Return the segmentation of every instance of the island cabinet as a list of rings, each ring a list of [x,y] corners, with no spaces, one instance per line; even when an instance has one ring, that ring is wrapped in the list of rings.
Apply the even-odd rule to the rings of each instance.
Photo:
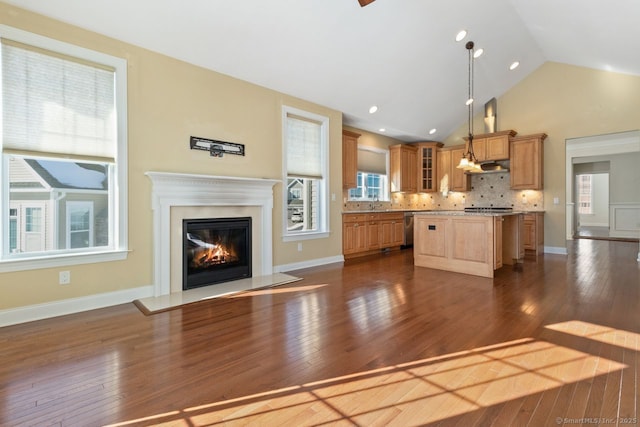
[[[436,192],[438,183],[438,174],[437,149],[442,147],[444,145],[439,142],[422,142],[415,144],[417,148],[417,158],[418,162],[417,171],[418,178],[417,189],[418,192]]]
[[[343,189],[357,188],[357,161],[358,139],[361,135],[352,131],[343,130],[342,153],[342,163],[343,185]]]
[[[440,148],[437,152],[437,169],[438,191],[444,191],[443,185],[446,185],[448,191],[455,191],[462,192],[469,191],[471,187],[471,176],[464,173],[464,169],[458,169],[457,166],[466,150],[464,145]]]
[[[512,215],[414,214],[414,265],[422,267],[426,267],[492,278],[495,270],[505,265],[512,265],[522,260],[524,253],[521,237],[522,225],[521,215],[517,214]]]
[[[391,192],[400,192],[417,193],[417,147],[413,145],[403,144],[397,144],[389,147],[390,175],[390,180]]]
[[[510,160],[510,138],[518,134],[513,130],[507,130],[498,132],[485,134],[475,135],[473,141],[474,154],[479,162]],[[468,149],[468,138],[465,138],[466,143],[464,148]]]
[[[547,135],[543,133],[531,135],[521,136],[514,137],[510,139],[510,169],[511,189],[518,190],[530,189],[535,190],[543,190],[543,142]]]
[[[396,249],[401,247],[404,241],[403,216],[403,212],[377,212],[375,213],[347,213],[343,214],[343,254],[345,259],[377,253],[381,250],[386,249]]]

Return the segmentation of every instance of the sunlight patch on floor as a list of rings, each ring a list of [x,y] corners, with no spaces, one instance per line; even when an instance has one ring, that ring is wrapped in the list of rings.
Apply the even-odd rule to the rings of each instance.
[[[563,385],[593,378],[604,373],[624,369],[627,365],[546,341],[527,338],[503,343],[324,380],[184,409],[176,413],[161,414],[154,418],[155,425],[179,425],[202,426],[220,423],[298,425],[315,425],[325,423],[368,425],[374,423],[404,426],[426,424],[537,393]],[[567,322],[548,326],[548,328],[618,345],[629,343],[635,350],[639,335],[583,322]],[[141,421],[132,420],[112,426],[128,426]]]

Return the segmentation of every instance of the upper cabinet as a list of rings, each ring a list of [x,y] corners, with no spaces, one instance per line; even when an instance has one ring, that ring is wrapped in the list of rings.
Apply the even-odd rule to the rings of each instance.
[[[423,142],[415,144],[417,149],[417,158],[418,162],[417,169],[418,180],[417,185],[417,192],[433,192],[437,191],[438,180],[437,163],[437,149],[443,146],[443,144],[439,142]]]
[[[417,153],[418,149],[415,145],[401,144],[397,144],[389,147],[390,160],[390,180],[391,192],[406,192],[413,193],[417,192],[417,167],[418,163],[417,158]]]
[[[486,134],[475,135],[473,141],[474,153],[479,162],[509,160],[510,158],[510,138],[515,136],[516,132],[512,130],[507,130],[498,132]],[[468,148],[468,140],[466,146]]]
[[[437,150],[437,190],[442,193],[445,189],[443,185],[446,185],[446,191],[457,191],[462,192],[469,191],[471,187],[470,183],[471,179],[470,175],[465,173],[463,169],[458,169],[457,166],[466,150],[465,146],[462,145],[458,146],[451,146],[442,148]]]
[[[510,139],[510,165],[511,189],[520,190],[528,189],[537,190],[543,189],[543,142],[547,135],[543,133],[537,134],[514,137]]]
[[[343,184],[343,188],[348,189],[357,187],[357,162],[358,140],[360,134],[344,130],[343,131],[342,160]]]

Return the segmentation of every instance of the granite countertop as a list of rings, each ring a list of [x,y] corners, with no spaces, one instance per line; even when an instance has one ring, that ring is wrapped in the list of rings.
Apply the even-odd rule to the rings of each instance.
[[[450,215],[471,215],[496,216],[535,213],[543,213],[546,211],[540,210],[530,210],[526,211],[520,210],[516,210],[509,212],[466,212],[462,210],[425,210],[403,209],[375,209],[371,210],[343,211],[342,214],[355,214],[378,213],[392,213],[396,212],[399,213],[412,212],[415,214]]]
[[[416,210],[404,209],[371,209],[367,210],[358,210],[346,211],[342,211],[342,214],[356,214],[377,213],[396,213],[413,212],[417,212]],[[428,211],[424,211],[422,212],[426,212]]]
[[[496,212],[466,212],[461,210],[455,211],[442,211],[438,211],[422,212],[418,211],[414,212],[414,215],[434,215],[457,216],[488,216],[492,217],[503,216],[517,215],[529,213],[532,211],[518,211]]]

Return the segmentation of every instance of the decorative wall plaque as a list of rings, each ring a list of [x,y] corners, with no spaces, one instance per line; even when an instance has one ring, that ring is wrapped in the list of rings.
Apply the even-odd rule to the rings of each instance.
[[[191,136],[190,139],[190,148],[200,150],[209,151],[211,157],[223,157],[224,153],[245,156],[245,148],[244,144],[240,144],[210,139]]]

